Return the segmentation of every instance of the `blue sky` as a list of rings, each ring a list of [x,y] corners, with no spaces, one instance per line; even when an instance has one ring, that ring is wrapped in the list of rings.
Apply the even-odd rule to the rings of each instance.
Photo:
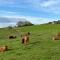
[[[35,24],[39,24],[44,23],[51,21],[60,19],[60,0],[0,0],[0,17],[5,17],[10,18],[14,17],[15,18],[24,18],[30,21]],[[2,23],[1,22],[1,24],[2,24]]]

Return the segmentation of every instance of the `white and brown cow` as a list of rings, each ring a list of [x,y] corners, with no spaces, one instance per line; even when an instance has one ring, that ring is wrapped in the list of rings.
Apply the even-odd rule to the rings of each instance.
[[[28,33],[23,35],[23,37],[21,34],[22,40],[22,44],[26,44],[25,45],[29,43],[29,37],[30,33],[28,31]]]

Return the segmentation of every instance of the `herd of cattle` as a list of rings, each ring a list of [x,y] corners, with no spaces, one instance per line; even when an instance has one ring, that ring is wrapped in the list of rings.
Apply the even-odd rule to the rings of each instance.
[[[29,38],[30,32],[27,33],[23,35],[21,35],[22,42],[21,43],[25,45],[27,45],[29,42]],[[0,52],[3,52],[9,50],[8,47],[9,46],[2,46],[4,47],[0,47]],[[9,36],[9,39],[15,39],[17,37],[15,36]]]
[[[25,45],[27,45],[29,42],[29,38],[30,32],[27,33],[23,35],[21,35],[21,43]],[[56,33],[58,34],[54,36],[51,38],[54,40],[60,40],[60,33]],[[0,52],[3,52],[8,50],[8,46],[2,46],[4,47],[0,47]],[[15,39],[17,37],[15,36],[9,36],[9,39]]]

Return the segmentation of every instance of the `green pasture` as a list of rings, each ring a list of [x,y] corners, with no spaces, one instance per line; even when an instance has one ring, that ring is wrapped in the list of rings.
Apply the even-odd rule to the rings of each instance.
[[[52,37],[58,33],[59,31],[60,33],[60,24],[45,24],[47,25],[44,24],[42,25],[38,25],[30,26],[15,28],[11,29],[7,28],[1,28],[0,31],[0,46],[2,46],[7,45],[9,49],[10,47],[10,50],[4,52],[0,52],[0,60],[60,60],[60,40],[54,40],[56,41],[52,40]],[[28,33],[26,32],[30,32],[31,33],[30,38],[29,44],[25,46],[26,45],[21,44],[21,34]],[[7,38],[11,35],[15,35],[18,37],[15,39],[11,39]]]

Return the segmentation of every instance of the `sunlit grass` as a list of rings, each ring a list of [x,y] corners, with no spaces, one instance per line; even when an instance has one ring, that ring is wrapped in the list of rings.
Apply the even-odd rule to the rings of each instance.
[[[52,38],[56,33],[60,32],[60,25],[59,24],[55,25],[53,24],[51,25],[42,25],[30,26],[18,28],[12,29],[10,30],[6,28],[4,29],[0,29],[0,46],[4,45],[8,45],[8,46],[11,50],[4,52],[5,53],[0,52],[0,60],[60,60],[60,41],[59,40],[57,41],[52,40]],[[30,41],[28,45],[26,46],[22,45],[21,42],[21,34],[26,33],[27,32],[31,32],[30,39]],[[12,34],[12,35],[16,35],[18,37],[15,39],[9,39],[8,36]]]

